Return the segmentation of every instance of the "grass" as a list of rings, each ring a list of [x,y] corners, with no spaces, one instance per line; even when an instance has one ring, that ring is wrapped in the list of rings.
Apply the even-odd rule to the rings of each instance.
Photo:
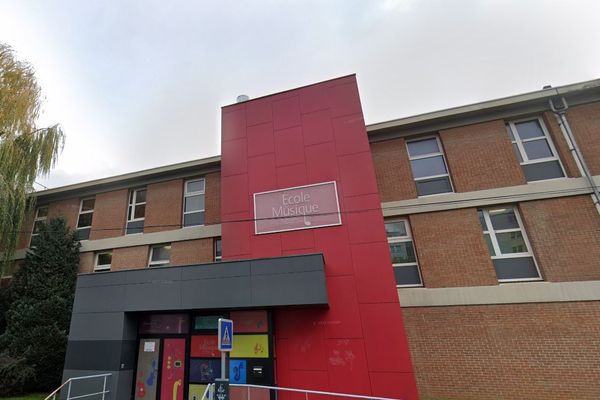
[[[28,394],[23,396],[13,397],[0,397],[1,400],[44,400],[47,395],[48,394],[35,393],[33,394]]]

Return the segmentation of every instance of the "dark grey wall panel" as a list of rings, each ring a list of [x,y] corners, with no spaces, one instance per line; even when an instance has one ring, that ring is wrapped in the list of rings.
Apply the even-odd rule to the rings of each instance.
[[[64,369],[85,370],[99,370],[103,369],[112,370],[119,370],[121,365],[121,353],[123,342],[119,340],[75,341],[69,340],[65,360]]]
[[[186,281],[182,283],[182,309],[207,308],[225,308],[246,307],[251,306],[252,300],[252,292],[250,275],[241,277],[229,277],[217,279],[202,279]]]
[[[123,311],[126,299],[126,285],[104,285],[106,286],[80,287],[76,288],[75,298],[73,306],[73,313],[100,312],[116,312]]]
[[[105,340],[124,339],[123,335],[125,328],[125,314],[122,312],[113,312],[111,313],[74,313],[71,319],[69,335],[70,340]]]
[[[325,278],[323,273],[316,271],[309,271],[309,272],[272,275],[257,275],[252,277],[253,303],[257,306],[264,306],[322,304],[327,304],[327,292],[321,288],[325,285]]]

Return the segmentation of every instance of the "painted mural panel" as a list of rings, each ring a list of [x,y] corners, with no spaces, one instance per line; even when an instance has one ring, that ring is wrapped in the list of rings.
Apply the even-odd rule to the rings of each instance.
[[[138,328],[140,334],[181,334],[189,332],[189,316],[186,314],[153,314],[151,315],[145,315],[140,317]]]
[[[246,360],[229,360],[229,377],[230,383],[239,384],[246,384],[247,366]]]
[[[268,358],[269,354],[268,335],[233,335],[233,349],[230,355],[233,358]]]
[[[235,333],[264,333],[268,332],[269,325],[268,324],[267,311],[240,311],[236,312],[230,312],[230,318],[234,321]]]
[[[189,381],[195,383],[210,383],[214,382],[214,379],[220,377],[221,363],[221,359],[190,359],[190,372]]]
[[[141,339],[139,344],[137,370],[136,374],[135,395],[135,399],[156,400],[156,395],[158,375],[158,368],[160,349],[160,339]]]
[[[183,386],[185,371],[185,339],[164,339],[164,345],[161,374],[161,400],[183,400]]]
[[[216,330],[218,327],[218,318],[228,318],[224,315],[210,315],[208,316],[195,316],[194,329],[199,330]]]
[[[190,383],[189,388],[188,400],[201,400],[204,393],[208,385],[191,384]]]
[[[218,339],[217,335],[196,335],[192,336],[190,352],[191,357],[220,357],[220,352],[218,349]]]

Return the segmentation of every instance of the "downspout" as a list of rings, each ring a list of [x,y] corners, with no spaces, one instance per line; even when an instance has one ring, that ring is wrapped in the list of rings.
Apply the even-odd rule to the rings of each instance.
[[[568,106],[566,99],[563,97],[556,97],[549,100],[550,107],[556,118],[562,132],[565,138],[569,148],[575,160],[581,175],[587,179],[593,192],[591,196],[597,211],[600,215],[600,193],[592,175],[585,161],[578,145],[576,141],[566,117],[566,113]]]

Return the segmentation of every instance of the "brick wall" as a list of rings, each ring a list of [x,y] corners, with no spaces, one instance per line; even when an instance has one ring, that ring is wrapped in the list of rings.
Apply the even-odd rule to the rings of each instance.
[[[48,219],[55,218],[60,216],[64,217],[66,221],[68,226],[72,229],[76,229],[76,227],[78,220],[80,204],[80,198],[73,198],[54,202],[49,204],[48,211]]]
[[[565,138],[559,126],[555,116],[552,112],[545,112],[543,115],[543,119],[559,155],[560,159],[568,177],[577,177],[581,176],[575,161],[569,149]]]
[[[90,240],[121,236],[124,234],[128,202],[129,189],[101,193],[96,195],[95,206],[90,237]]]
[[[390,140],[381,142],[370,143],[371,153],[375,169],[376,176],[379,195],[382,202],[394,201],[408,199],[416,198],[417,194],[409,162],[407,150],[405,142],[403,138]]]
[[[23,249],[28,248],[32,232],[33,226],[34,217],[35,209],[34,212],[28,215],[26,215],[21,227],[19,235],[17,242],[17,246],[16,249]]]
[[[213,251],[213,238],[208,239],[202,239],[176,242],[172,243],[171,256],[171,265],[187,265],[214,262]]]
[[[145,268],[148,264],[149,250],[149,246],[136,246],[132,247],[129,247],[114,249],[112,255],[112,260],[111,271],[115,271],[129,269]]]
[[[583,154],[585,160],[592,174],[596,175],[600,175],[600,102],[592,103],[569,108],[567,112],[567,118],[577,142]]]
[[[489,285],[499,284],[484,239],[475,208],[463,209],[411,215],[410,220],[419,264],[423,280],[424,286],[432,288],[437,287],[455,287]]]
[[[519,205],[525,226],[544,279],[551,281],[569,281],[596,280],[600,279],[600,217],[594,207],[590,196],[585,195],[525,202]]]
[[[489,122],[449,129],[440,131],[440,135],[454,186],[455,192],[465,192],[510,186],[526,184],[526,180],[512,147],[505,125],[504,121],[497,120]]]
[[[600,336],[597,331],[600,318],[600,302],[577,302],[573,303],[550,303],[507,305],[404,308],[403,313],[420,396],[422,400],[445,399],[507,399],[585,399],[600,399],[600,365],[597,360],[600,349]]]
[[[221,192],[221,177],[220,172],[216,172],[205,175],[205,225],[220,223],[220,213],[221,215],[220,206],[221,202],[220,198]]]
[[[144,233],[164,231],[178,229],[182,226],[183,193],[183,179],[177,179],[148,185],[147,189],[144,228]]]
[[[81,273],[88,273],[93,272],[94,268],[95,260],[95,256],[94,252],[82,252],[84,253],[80,253],[80,257],[79,268],[78,272]]]

